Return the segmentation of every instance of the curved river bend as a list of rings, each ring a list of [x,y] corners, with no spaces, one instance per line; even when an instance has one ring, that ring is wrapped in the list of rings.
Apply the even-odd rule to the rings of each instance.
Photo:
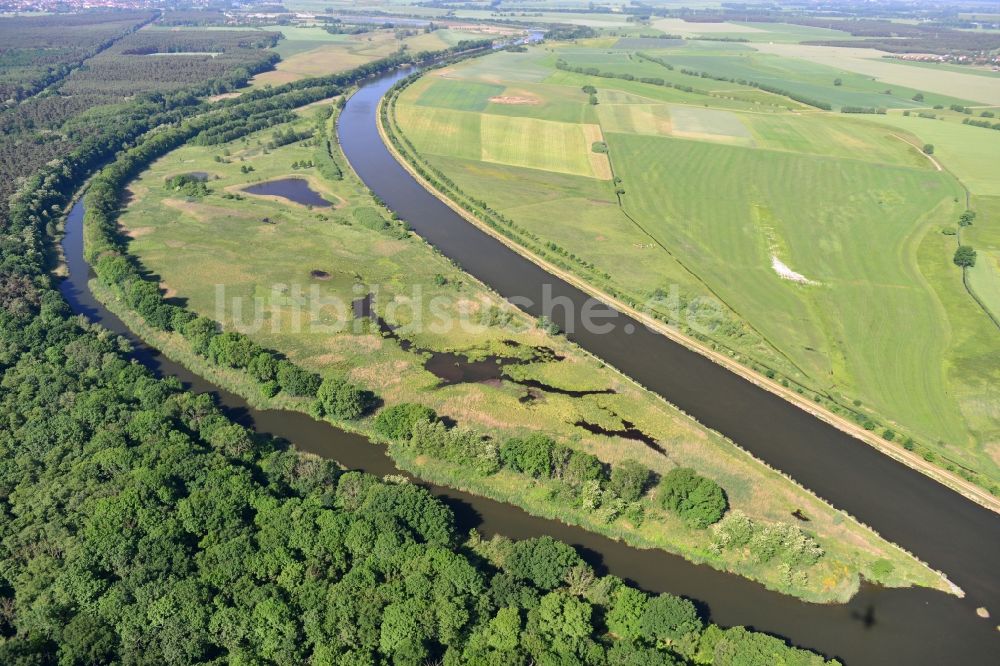
[[[828,448],[839,432],[823,433],[824,424],[802,425],[796,409],[748,383],[743,388],[726,379],[739,379],[689,351],[639,327],[633,336],[576,337],[577,342],[631,374],[638,364],[654,371],[634,373],[638,380],[813,488],[826,491],[826,485],[811,483],[818,472],[798,475],[799,467],[823,470],[836,477],[838,492],[820,492],[891,535],[871,514],[846,500],[856,492],[862,507],[874,491],[883,503],[918,498],[913,507],[918,513],[926,503],[942,502],[943,511],[955,511],[955,526],[934,537],[938,524],[929,519],[924,532],[899,541],[953,576],[972,595],[965,600],[925,589],[881,589],[867,584],[847,605],[811,605],[766,590],[758,584],[659,551],[636,549],[581,529],[530,515],[519,508],[434,485],[426,486],[454,509],[460,527],[519,539],[547,534],[576,546],[599,571],[616,574],[652,592],[666,591],[696,599],[713,621],[725,626],[743,625],[787,638],[795,644],[839,658],[848,664],[992,664],[1000,652],[1000,635],[991,622],[974,617],[974,607],[995,596],[995,579],[987,567],[970,566],[966,577],[932,556],[944,545],[956,550],[960,560],[985,563],[1000,550],[996,524],[977,514],[977,507],[902,466],[902,481],[881,465],[889,460],[845,435],[832,451]],[[378,136],[374,113],[378,100],[401,73],[371,81],[352,97],[341,115],[340,128],[344,151],[364,181],[423,236],[503,295],[533,295],[547,282],[557,294],[583,299],[585,295],[556,280],[465,221],[424,190],[391,157]],[[382,447],[296,412],[254,409],[239,397],[215,386],[146,345],[91,295],[87,282],[92,273],[82,254],[83,203],[77,202],[69,214],[63,246],[71,274],[59,287],[75,311],[131,340],[138,360],[162,376],[178,376],[190,390],[214,393],[229,416],[246,425],[289,441],[302,450],[337,460],[346,467],[381,475],[399,472]],[[716,401],[741,418],[718,421],[696,407]],[[847,457],[852,474],[844,477],[841,464],[827,465],[830,453]],[[780,404],[755,416],[753,408],[769,397]],[[759,438],[776,440],[775,448],[756,447]],[[747,394],[748,388],[764,395]]]

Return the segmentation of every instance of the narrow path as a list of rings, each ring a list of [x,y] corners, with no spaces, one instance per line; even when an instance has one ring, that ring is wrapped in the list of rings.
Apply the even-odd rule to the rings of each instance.
[[[937,171],[944,171],[943,167],[933,155],[924,152],[922,146],[917,145],[910,141],[904,137],[894,133],[891,133],[892,136],[915,148],[926,158],[933,164]]]

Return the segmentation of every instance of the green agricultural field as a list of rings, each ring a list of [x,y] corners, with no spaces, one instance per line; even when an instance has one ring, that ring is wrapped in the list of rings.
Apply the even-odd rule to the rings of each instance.
[[[474,150],[445,147],[421,127],[417,101],[427,81],[444,75],[434,71],[398,97],[394,122],[425,161],[451,178],[462,194],[485,202],[514,223],[513,238],[593,283],[628,300],[759,369],[769,368],[789,386],[814,392],[825,406],[898,441],[912,438],[924,456],[945,466],[974,469],[988,487],[1000,480],[999,360],[995,352],[998,328],[964,288],[961,271],[950,262],[957,243],[954,231],[969,187],[972,207],[985,212],[961,238],[980,249],[980,261],[968,276],[973,290],[989,310],[999,301],[998,223],[992,197],[1000,196],[1000,132],[962,125],[960,113],[944,112],[947,120],[928,120],[891,111],[888,115],[849,114],[725,99],[714,80],[685,76],[696,92],[620,78],[590,76],[554,68],[557,60],[625,75],[632,65],[645,76],[650,62],[602,41],[576,43],[549,53],[537,48],[519,55],[519,65],[552,68],[542,82],[524,81],[515,67],[509,80],[502,75],[503,56],[489,56],[448,71],[450,81],[516,86],[522,96],[556,96],[550,90],[562,86],[567,104],[587,84],[596,87],[597,106],[578,95],[577,109],[594,110],[579,126],[599,125],[617,182],[608,184],[570,167],[569,146],[534,145],[533,163],[473,156]],[[690,44],[657,52],[666,60],[723,74],[782,82],[781,87],[829,97],[833,102],[913,105],[909,91],[883,95],[872,79],[803,61],[760,54],[683,56]],[[492,106],[472,114],[491,127],[489,141],[518,143],[522,126],[499,123]],[[522,105],[518,114],[543,121],[542,105]],[[935,144],[933,157],[920,152],[925,142]],[[574,265],[558,259],[573,254]]]
[[[593,164],[591,145],[602,140],[599,126],[559,122],[529,118],[502,116],[485,114],[481,116],[481,137],[482,161],[562,173],[605,178],[609,177],[608,170],[598,175]]]
[[[855,38],[845,32],[823,28],[782,23],[743,23],[739,22],[707,23],[688,22],[682,19],[667,18],[656,20],[653,24],[656,28],[668,34],[674,34],[692,38],[702,37],[742,39],[756,42],[794,43],[815,40],[850,40]]]
[[[974,208],[978,215],[973,225],[962,230],[962,242],[974,246],[978,255],[976,265],[967,272],[970,286],[996,320],[1000,323],[1000,196],[982,196],[974,198]]]
[[[691,53],[682,48],[653,52],[676,68],[708,73],[712,75],[757,82],[790,91],[809,98],[826,102],[837,108],[844,106],[897,108],[913,108],[937,104],[948,106],[952,104],[974,105],[972,101],[954,96],[930,92],[901,84],[883,82],[866,75],[799,58],[751,51],[716,53]],[[922,92],[926,99],[922,102],[914,101],[912,97]],[[795,52],[799,47],[792,47],[784,51]],[[699,81],[697,77],[689,77],[690,81]]]
[[[702,142],[608,134],[607,140],[618,174],[628,186],[624,209],[666,247],[682,247],[685,261],[734,310],[741,313],[767,340],[782,340],[781,348],[809,377],[823,377],[849,394],[870,396],[871,406],[905,423],[915,423],[960,442],[964,428],[941,382],[941,368],[924,362],[924,358],[943,356],[945,330],[934,298],[919,286],[921,277],[904,249],[915,227],[949,219],[956,191],[948,178],[930,170],[739,148]],[[782,278],[770,267],[773,256],[817,284],[806,285]],[[894,331],[928,330],[933,335],[911,338]],[[894,249],[872,262],[871,247]],[[881,303],[879,308],[860,308],[862,303]]]
[[[375,392],[389,405],[416,401],[459,423],[500,440],[511,435],[543,431],[570,447],[592,453],[611,465],[633,457],[662,475],[678,464],[693,466],[724,486],[731,506],[762,520],[786,522],[792,510],[803,509],[828,555],[790,583],[778,567],[756,565],[738,553],[712,551],[709,531],[690,529],[646,499],[641,525],[622,517],[607,520],[558,498],[548,483],[507,472],[480,478],[461,466],[402,454],[401,462],[417,474],[521,505],[540,515],[553,515],[640,545],[658,547],[757,579],[775,588],[815,599],[845,599],[881,557],[895,563],[888,584],[942,585],[932,572],[836,511],[566,341],[544,331],[398,225],[390,223],[335,148],[334,160],[346,169],[342,180],[328,180],[310,165],[324,146],[305,140],[278,147],[267,146],[276,132],[303,131],[321,121],[333,132],[332,120],[320,121],[309,108],[294,124],[262,131],[230,144],[208,147],[184,146],[161,158],[129,185],[130,201],[120,220],[131,251],[161,282],[161,288],[193,310],[219,320],[226,330],[242,330],[260,343],[321,374],[343,376]],[[303,409],[293,398],[262,398],[255,383],[239,372],[218,367],[195,355],[178,334],[156,333],[118,303],[110,302],[131,324],[168,353],[216,382],[249,396],[256,405]],[[429,352],[456,351],[480,360],[492,354],[529,361],[488,382],[445,384],[425,368]],[[243,192],[250,185],[288,177],[302,179],[333,206],[312,209],[274,196],[258,197]],[[350,317],[350,303],[366,293],[375,293],[374,309],[416,347],[407,349],[396,339],[382,335],[370,321]],[[635,440],[593,434],[573,424],[581,420],[616,430],[629,420],[670,453],[665,456]],[[194,172],[206,173],[209,193],[190,196],[166,187],[167,178]],[[530,394],[515,380],[534,379],[561,389],[612,391],[575,398],[547,390]],[[611,196],[609,181],[552,172],[570,187],[586,183]],[[551,348],[554,356],[530,359],[531,347]],[[370,433],[371,419],[345,424]],[[525,172],[529,169],[484,163],[485,167]],[[522,120],[498,115],[499,123]]]
[[[973,193],[984,196],[1000,195],[1000,131],[964,125],[959,120],[967,116],[955,114],[946,120],[922,118],[913,115],[906,117],[899,114],[876,117],[877,122],[897,128],[918,137],[921,145],[928,143],[935,146],[934,155]]]
[[[903,90],[921,90],[931,105],[942,103],[947,106],[953,102],[932,101],[927,92],[960,99],[973,99],[978,104],[1000,104],[1000,81],[994,73],[972,67],[946,66],[935,68],[913,66],[921,63],[889,58],[885,52],[869,48],[858,48],[767,43],[755,44],[755,49],[769,54],[811,62],[823,66],[846,70],[878,82],[880,86],[891,88],[897,95],[904,95]],[[900,86],[906,89],[895,90]]]

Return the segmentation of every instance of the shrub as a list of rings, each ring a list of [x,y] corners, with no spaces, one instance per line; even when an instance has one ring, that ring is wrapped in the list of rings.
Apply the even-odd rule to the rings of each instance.
[[[689,468],[675,468],[665,476],[661,484],[660,500],[663,507],[677,514],[691,527],[704,528],[720,520],[727,508],[727,500],[721,487],[713,481],[699,475]]]
[[[330,417],[342,420],[356,419],[363,415],[372,405],[374,396],[369,392],[341,378],[329,377],[324,379],[316,392],[316,400],[313,404],[311,411],[318,417]]]
[[[212,338],[219,334],[217,325],[213,320],[202,316],[192,320],[185,324],[181,331],[183,337],[189,341],[194,351],[203,356],[207,356],[209,351],[209,345]]]
[[[977,255],[975,249],[970,246],[962,245],[957,248],[952,261],[958,266],[964,268],[970,268],[975,266]]]
[[[552,454],[554,442],[549,438],[540,434],[533,434],[525,438],[510,438],[503,443],[500,448],[500,457],[503,464],[515,471],[527,474],[536,478],[551,478],[553,469]]]
[[[727,549],[747,548],[753,561],[764,563],[776,558],[789,567],[800,567],[812,565],[822,557],[825,552],[814,538],[794,525],[783,523],[769,524],[757,523],[739,511],[734,511],[713,528],[713,540],[717,547]]]
[[[633,460],[624,460],[621,465],[612,467],[610,478],[609,489],[625,501],[632,502],[636,501],[642,496],[650,479],[651,471],[639,463]]]
[[[234,332],[225,332],[213,337],[210,341],[208,347],[208,356],[211,361],[216,364],[234,368],[246,368],[260,352],[260,348],[245,335]]]
[[[570,450],[562,475],[563,480],[573,486],[578,487],[589,481],[599,482],[603,480],[604,472],[603,465],[597,457],[580,451]]]
[[[286,360],[278,362],[277,380],[282,390],[293,396],[304,397],[314,397],[321,384],[321,378],[315,373],[309,372]]]
[[[435,421],[437,416],[434,410],[419,404],[411,403],[403,403],[381,410],[375,419],[373,425],[375,432],[381,436],[391,440],[402,440],[410,437],[415,423],[419,421]]]
[[[271,352],[262,351],[255,356],[247,366],[248,373],[255,379],[260,382],[268,382],[276,379],[279,361]]]

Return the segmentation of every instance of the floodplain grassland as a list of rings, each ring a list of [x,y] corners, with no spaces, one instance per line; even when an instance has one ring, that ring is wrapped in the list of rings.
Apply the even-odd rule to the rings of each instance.
[[[809,516],[808,530],[828,553],[803,575],[770,563],[753,562],[745,553],[713,550],[710,531],[687,528],[649,497],[643,500],[644,520],[636,524],[621,516],[606,522],[593,512],[560,499],[556,482],[532,479],[506,470],[484,478],[459,465],[394,450],[400,463],[420,476],[520,505],[537,514],[555,517],[645,547],[657,547],[759,580],[772,588],[817,601],[843,600],[855,591],[860,575],[893,585],[916,584],[945,588],[944,580],[907,555],[698,424],[558,336],[551,335],[463,273],[415,236],[399,233],[354,174],[345,168],[343,180],[328,180],[301,164],[315,159],[317,147],[301,141],[269,149],[270,129],[229,144],[209,147],[187,145],[158,160],[129,186],[130,200],[119,222],[134,254],[161,282],[161,287],[192,310],[220,320],[226,330],[244,330],[256,341],[325,376],[344,376],[379,395],[387,405],[417,401],[447,418],[499,439],[541,431],[573,449],[590,452],[611,465],[633,458],[662,475],[678,464],[692,466],[724,486],[731,506],[767,523],[790,523],[797,508]],[[307,308],[311,289],[348,303],[373,290],[376,311],[392,325],[407,326],[445,314],[456,322],[463,315],[491,314],[489,327],[412,327],[404,334],[415,346],[408,350],[365,319],[349,321],[339,330],[334,307]],[[198,358],[177,334],[157,333],[104,292],[104,298],[149,340],[208,378],[249,396],[254,404],[304,409],[306,404],[280,395],[275,399],[262,397],[251,380]],[[506,370],[493,381],[448,384],[426,369],[429,352],[457,352],[476,360],[496,356],[532,361]],[[247,185],[288,177],[303,178],[334,206],[312,209],[289,202],[240,194]],[[165,187],[166,178],[195,172],[207,174],[208,195],[186,198]],[[594,434],[575,424],[583,421],[616,431],[627,421],[656,440],[664,455],[634,439]],[[305,130],[318,121],[307,109],[299,121],[275,130]],[[521,382],[529,378],[560,390],[528,391]],[[370,418],[342,425],[371,433]],[[529,349],[551,348],[553,357],[531,359]],[[219,309],[218,285],[224,286],[226,307]],[[263,318],[254,329],[250,303]],[[565,390],[601,393],[572,397]],[[233,297],[242,297],[242,311],[233,308]],[[347,165],[338,150],[334,160]]]
[[[985,197],[997,195],[1000,132],[960,124],[963,113],[941,112],[947,120],[931,120],[890,110],[887,115],[827,113],[815,109],[739,101],[747,86],[686,76],[694,91],[614,77],[589,75],[554,67],[558,61],[620,75],[651,63],[602,39],[514,54],[496,53],[470,64],[428,73],[399,95],[393,109],[394,131],[409,139],[419,159],[451,180],[460,194],[484,202],[512,222],[504,228],[534,253],[630,304],[634,304],[819,403],[884,438],[987,488],[1000,488],[999,363],[995,353],[997,327],[963,288],[962,273],[951,261],[958,218],[966,206],[964,186],[972,190],[971,207],[985,212],[961,237],[985,248],[983,260],[968,276],[984,302],[996,303],[992,231],[998,224]],[[617,182],[479,159],[419,132],[420,92],[442,78],[476,87],[486,80],[537,102],[518,106],[518,114],[551,113],[550,98],[559,98],[561,118],[572,118],[574,99],[581,122],[600,125]],[[728,74],[795,82],[838,103],[895,99],[901,106],[918,104],[893,85],[894,96],[878,92],[882,84],[859,75],[777,56],[721,54],[690,56],[702,65],[732,61]],[[658,52],[668,63],[692,44]],[[479,130],[494,109],[462,112],[479,118]],[[468,143],[476,143],[474,120],[464,119]],[[709,316],[712,324],[695,328],[686,322]],[[584,86],[596,87],[596,105],[590,104]],[[919,150],[926,142],[936,145],[933,157]],[[703,299],[712,299],[719,306],[707,314]],[[719,86],[729,86],[737,102],[722,95]],[[537,77],[541,67],[550,67],[549,77]],[[434,113],[449,111],[443,98]],[[663,67],[664,80],[679,73]]]

